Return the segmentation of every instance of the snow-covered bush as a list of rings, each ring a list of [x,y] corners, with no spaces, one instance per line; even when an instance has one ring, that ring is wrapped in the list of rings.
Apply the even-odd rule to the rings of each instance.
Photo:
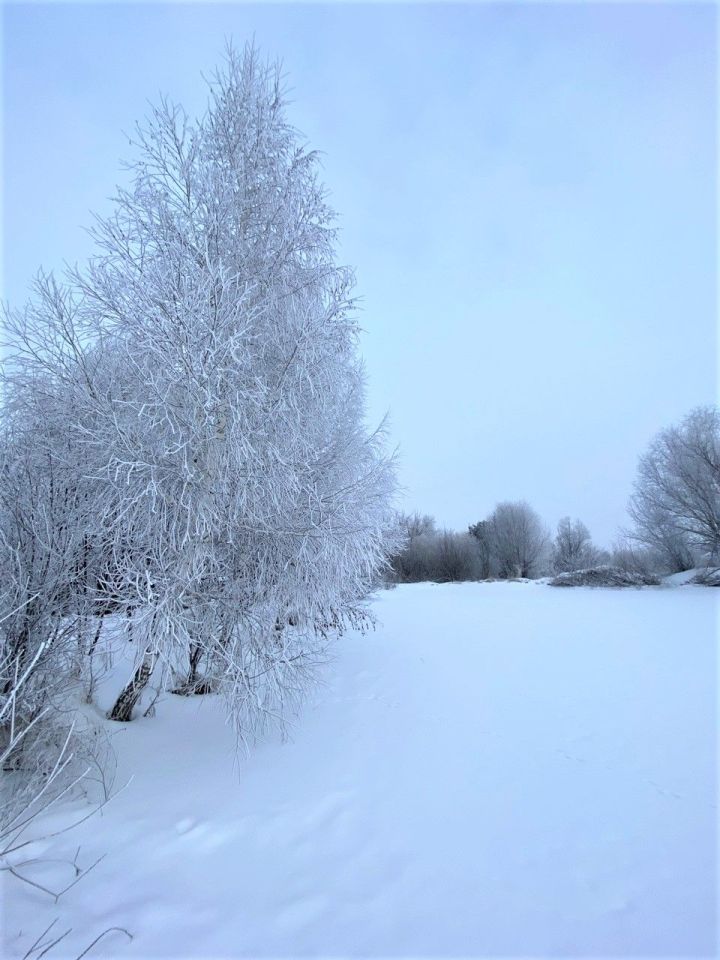
[[[708,567],[697,572],[689,581],[690,583],[705,586],[720,587],[720,568],[716,567]]]
[[[596,587],[624,587],[655,586],[660,584],[659,579],[653,575],[626,571],[616,567],[603,565],[591,568],[563,573],[549,581],[549,585],[559,587],[591,586]]]

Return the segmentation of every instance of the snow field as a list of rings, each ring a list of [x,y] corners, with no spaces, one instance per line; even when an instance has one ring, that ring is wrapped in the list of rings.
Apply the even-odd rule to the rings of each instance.
[[[4,879],[4,953],[20,957],[52,918],[73,931],[50,956],[77,956],[104,928],[125,927],[134,939],[110,932],[89,954],[96,957],[485,956],[550,956],[713,955],[716,930],[716,788],[717,592],[692,586],[629,590],[555,589],[534,582],[404,586],[378,595],[373,606],[381,622],[374,633],[344,637],[286,744],[271,735],[247,756],[239,755],[215,699],[165,697],[155,717],[109,726],[118,756],[117,795],[95,816],[67,834],[35,843],[27,856],[71,859],[80,845],[82,864],[105,858],[56,904],[38,890]],[[37,830],[55,828],[86,809],[79,803],[56,811]],[[63,868],[51,863],[35,865],[32,878],[55,882]],[[112,701],[115,687],[101,689],[101,707]]]

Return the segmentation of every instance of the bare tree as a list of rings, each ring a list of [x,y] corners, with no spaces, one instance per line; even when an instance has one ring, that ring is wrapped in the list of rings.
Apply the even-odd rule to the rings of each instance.
[[[658,434],[640,460],[629,512],[634,524],[633,536],[635,540],[661,554],[671,569],[688,569],[702,557],[708,562],[716,562],[720,556],[720,413],[715,407],[699,407],[686,416],[680,425],[665,430]]]

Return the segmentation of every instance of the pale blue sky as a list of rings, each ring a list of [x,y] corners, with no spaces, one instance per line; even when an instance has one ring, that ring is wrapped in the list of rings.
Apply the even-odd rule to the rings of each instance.
[[[399,446],[407,503],[458,529],[486,515],[497,500],[527,498],[552,526],[564,514],[582,517],[600,543],[609,543],[623,522],[637,457],[653,433],[682,416],[691,406],[716,401],[716,11],[712,5],[537,4],[393,5],[97,4],[4,6],[4,295],[18,305],[37,266],[52,268],[87,256],[89,212],[106,210],[134,122],[163,91],[195,113],[206,102],[202,78],[220,60],[226,36],[239,45],[254,37],[264,54],[282,59],[292,88],[291,120],[324,155],[325,179],[342,224],[342,258],[357,269],[371,420],[390,409],[392,437]]]

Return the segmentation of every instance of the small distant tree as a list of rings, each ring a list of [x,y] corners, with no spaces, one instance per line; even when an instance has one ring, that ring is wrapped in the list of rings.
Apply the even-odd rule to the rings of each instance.
[[[714,407],[699,407],[690,412],[679,425],[666,429],[656,436],[640,460],[633,493],[629,505],[629,512],[634,524],[632,535],[636,542],[660,553],[669,568],[675,570],[689,569],[701,558],[711,563],[720,560],[720,411]]]
[[[488,520],[483,520],[469,526],[468,533],[475,539],[477,546],[477,552],[479,567],[479,577],[486,580],[492,576],[494,567],[493,560],[493,551],[492,528]]]
[[[391,558],[391,577],[396,582],[421,582],[429,578],[428,553],[430,544],[436,536],[436,524],[433,517],[418,512],[410,513],[398,511],[395,517],[395,531],[399,547]]]
[[[500,578],[525,577],[531,578],[539,575],[546,557],[549,540],[549,533],[538,515],[526,501],[498,503],[489,520],[494,553]]]
[[[612,564],[612,553],[609,549],[595,547],[595,558],[593,562],[597,566],[606,566]]]
[[[481,574],[481,566],[477,541],[470,534],[444,531],[435,539],[435,561],[432,579],[438,582],[461,582],[479,579]]]
[[[417,511],[413,513],[399,513],[397,519],[398,526],[403,534],[409,541],[419,536],[436,533],[436,521],[432,516],[425,514],[421,514]]]
[[[556,536],[552,546],[551,559],[552,572],[556,574],[586,569],[598,563],[598,552],[593,545],[590,534],[587,528],[579,519],[573,521],[567,516],[559,520]]]

